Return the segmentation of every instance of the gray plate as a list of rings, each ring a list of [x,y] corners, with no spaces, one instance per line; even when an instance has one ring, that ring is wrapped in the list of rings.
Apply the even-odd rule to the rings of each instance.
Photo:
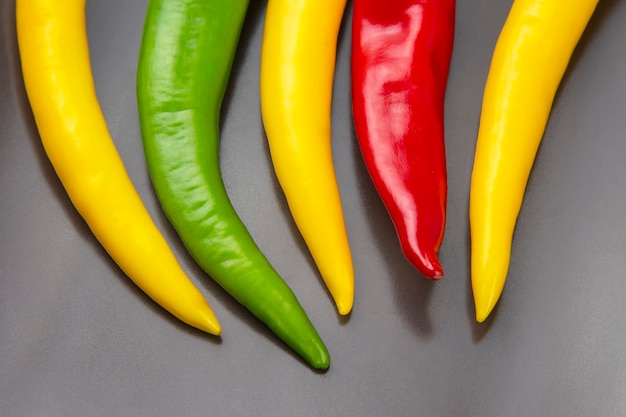
[[[273,173],[260,117],[258,74],[265,1],[252,1],[223,114],[222,169],[231,199],[258,243],[300,299],[330,350],[333,364],[327,373],[314,372],[219,288],[189,258],[157,204],[142,155],[135,98],[135,72],[146,1],[88,0],[87,17],[94,75],[104,114],[136,187],[185,268],[212,305],[224,329],[222,338],[209,337],[175,321],[139,291],[107,256],[70,203],[43,152],[24,93],[14,31],[14,1],[0,0],[0,331],[0,416],[327,416],[538,416],[622,416],[626,407],[626,267],[626,163],[626,52],[626,1],[603,0],[581,42],[562,85],[530,181],[515,237],[509,277],[501,302],[486,324],[475,324],[469,277],[468,193],[482,92],[494,44],[512,1],[459,0],[456,41],[447,95],[448,222],[441,256],[447,276],[436,284],[419,275],[402,257],[393,228],[365,170],[354,135],[349,94],[350,5],[340,40],[333,113],[333,141],[335,160],[356,271],[356,301],[350,319],[339,318],[290,217]]]

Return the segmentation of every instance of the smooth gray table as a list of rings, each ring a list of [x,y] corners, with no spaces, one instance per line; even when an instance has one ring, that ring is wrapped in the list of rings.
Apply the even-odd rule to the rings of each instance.
[[[145,416],[325,416],[556,417],[623,416],[626,409],[626,163],[626,1],[603,0],[576,53],[558,95],[531,178],[515,237],[509,278],[498,308],[485,324],[475,324],[469,278],[468,193],[482,92],[494,44],[512,1],[458,1],[456,41],[447,95],[446,138],[449,182],[448,222],[441,255],[447,276],[435,284],[420,276],[401,255],[393,228],[365,170],[353,131],[349,93],[350,3],[340,39],[333,112],[333,147],[356,272],[356,301],[350,319],[339,319],[293,223],[273,174],[260,117],[258,76],[265,1],[252,1],[223,114],[222,168],[231,199],[258,243],[300,299],[330,350],[333,365],[326,373],[315,373],[219,288],[191,261],[158,207],[142,155],[135,98],[135,72],[146,1],[88,0],[87,17],[94,75],[104,114],[136,187],[185,268],[212,305],[224,329],[222,338],[208,337],[172,319],[136,288],[107,256],[72,207],[43,152],[25,96],[16,47],[13,0],[0,0],[0,397],[0,417]]]

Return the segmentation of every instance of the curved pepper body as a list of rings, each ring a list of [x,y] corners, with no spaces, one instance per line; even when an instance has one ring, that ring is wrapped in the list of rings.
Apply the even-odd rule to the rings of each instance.
[[[166,242],[152,221],[133,185],[111,138],[97,99],[90,66],[84,14],[85,0],[18,0],[16,10],[18,42],[26,90],[45,151],[72,202],[99,241],[119,266],[144,292],[182,321],[207,332],[218,335],[221,331],[219,324],[202,295],[185,275]]]
[[[224,186],[219,163],[219,124],[221,104],[228,83],[241,29],[248,5],[248,0],[150,0],[146,18],[138,71],[138,102],[145,155],[152,180],[162,207],[194,259],[213,279],[315,368],[328,368],[329,356],[325,346],[293,293],[263,255],[234,209]]]
[[[262,45],[260,83],[262,117],[276,175],[284,193],[294,220],[340,313],[344,315],[351,311],[354,297],[354,274],[352,260],[332,158],[331,141],[331,106],[337,37],[345,6],[346,0],[270,0],[267,7]]]
[[[599,0],[582,0],[574,2],[565,2],[558,0],[515,0],[497,42],[485,88],[470,190],[471,261],[472,285],[478,322],[484,321],[495,306],[502,292],[508,271],[513,233],[532,166],[547,123],[555,94],[574,50]]]
[[[364,160],[374,184],[394,223],[404,255],[425,277],[439,279],[444,274],[437,255],[444,234],[446,211],[447,185],[444,134],[444,100],[454,38],[455,0],[426,1],[422,0],[355,0],[352,25],[352,91],[355,128]]]

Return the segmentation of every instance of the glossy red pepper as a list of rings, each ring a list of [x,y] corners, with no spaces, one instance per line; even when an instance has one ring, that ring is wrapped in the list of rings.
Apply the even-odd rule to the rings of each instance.
[[[455,0],[354,0],[352,28],[352,97],[355,128],[364,161],[375,186],[389,213],[398,234],[404,256],[425,276],[432,279],[442,278],[443,271],[437,254],[444,235],[446,212],[447,182],[444,136],[444,99],[454,39]]]

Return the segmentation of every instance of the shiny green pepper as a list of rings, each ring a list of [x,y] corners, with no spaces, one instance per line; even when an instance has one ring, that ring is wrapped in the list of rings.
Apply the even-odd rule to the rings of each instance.
[[[138,102],[144,149],[150,175],[159,200],[166,214],[192,256],[205,271],[240,303],[262,321],[280,338],[315,368],[324,369],[329,367],[329,356],[326,348],[294,294],[259,249],[233,207],[225,189],[219,166],[219,129],[220,111],[249,0],[151,0],[146,18],[138,68]]]

